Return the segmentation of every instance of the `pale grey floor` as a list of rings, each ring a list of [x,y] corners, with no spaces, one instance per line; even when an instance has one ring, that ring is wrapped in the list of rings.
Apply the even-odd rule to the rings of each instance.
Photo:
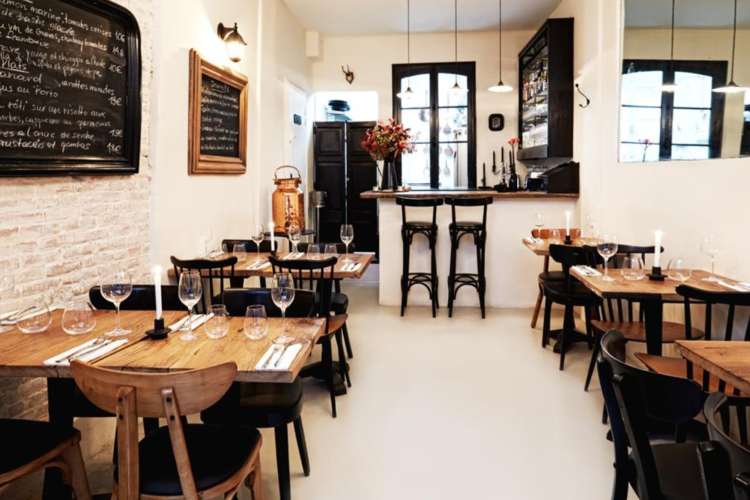
[[[327,393],[314,382],[306,383],[306,397],[303,417],[312,466],[312,476],[304,478],[290,426],[290,446],[293,497],[298,500],[463,499],[540,499],[601,500],[609,497],[613,472],[611,443],[605,440],[606,427],[600,423],[602,405],[597,383],[588,394],[582,388],[590,352],[580,345],[569,354],[565,372],[558,372],[558,355],[540,348],[540,331],[529,329],[530,310],[489,310],[487,319],[482,322],[476,309],[460,309],[451,320],[443,308],[435,321],[426,308],[409,308],[406,318],[400,318],[397,309],[377,306],[377,286],[365,283],[347,287],[351,302],[350,329],[355,351],[352,367],[353,388],[338,400],[338,419],[331,419]],[[107,491],[111,477],[112,421],[103,419],[83,419],[76,422],[83,433],[87,466],[95,492]],[[266,499],[278,499],[273,432],[264,431],[263,467]],[[39,498],[38,476],[11,490],[4,498]]]

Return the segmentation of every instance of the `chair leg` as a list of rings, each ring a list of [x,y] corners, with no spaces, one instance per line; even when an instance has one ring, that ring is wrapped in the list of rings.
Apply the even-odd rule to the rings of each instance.
[[[551,317],[552,303],[549,298],[545,298],[544,313],[543,331],[542,338],[542,347],[546,348],[548,344],[551,328]]]
[[[434,319],[437,315],[437,310],[439,307],[439,291],[437,274],[436,245],[437,235],[435,234],[430,238],[431,254],[431,291],[432,313]]]
[[[602,424],[606,425],[608,421],[608,416],[607,412],[606,405],[603,405],[602,420]]]
[[[409,271],[410,265],[409,261],[410,255],[409,238],[406,232],[402,229],[402,245],[403,249],[402,264],[401,291],[401,310],[400,314],[403,318],[407,304],[409,289]]]
[[[612,496],[612,500],[627,500],[628,497],[629,483],[621,467],[616,464],[615,467],[615,473]]]
[[[341,331],[340,330],[335,333],[335,338],[337,347],[338,355],[339,369],[339,373],[342,379],[346,381],[348,387],[351,387],[351,383],[347,361],[344,350],[343,344],[343,340]]]
[[[569,305],[565,305],[564,322],[558,341],[560,352],[560,357],[559,370],[564,370],[566,350],[566,338],[568,333],[574,331],[575,326],[573,306]]]
[[[343,337],[345,344],[348,359],[352,359],[353,357],[353,353],[350,339],[348,331],[348,327],[346,323],[344,323],[342,330]]]
[[[280,496],[280,500],[291,500],[290,475],[289,464],[288,441],[288,435],[287,424],[283,424],[274,428],[278,477]]]
[[[305,476],[310,476],[310,463],[303,426],[301,417],[297,417],[293,422],[296,439]]]
[[[332,347],[330,338],[326,337],[322,344],[322,364],[326,373],[326,382],[328,386],[330,397],[332,413],[333,418],[337,418],[336,403],[336,399],[334,383],[334,370],[332,356]]]
[[[543,290],[541,286],[539,286],[539,290],[536,301],[532,317],[531,324],[532,329],[536,328],[538,317],[540,313],[542,304],[543,296]]]
[[[455,238],[455,234],[451,233],[450,237],[451,243],[450,265],[448,281],[448,310],[449,318],[452,318],[454,302],[456,293],[455,288],[455,282],[457,251],[458,246]]]
[[[88,481],[80,447],[78,443],[67,448],[62,454],[62,458],[69,469],[70,475],[70,485],[75,495],[76,500],[90,500],[91,496]]]
[[[485,299],[486,287],[485,264],[485,234],[480,239],[480,244],[477,248],[478,270],[479,294],[480,310],[482,319],[486,319],[486,312]]]
[[[598,338],[594,345],[588,369],[584,390],[588,391],[593,374],[594,370],[596,366],[597,360],[600,350],[600,343]]]
[[[261,484],[262,484],[262,479],[261,462],[260,457],[256,460],[256,462],[252,472],[245,480],[245,484],[251,492],[251,496],[252,500],[263,500],[263,496]]]

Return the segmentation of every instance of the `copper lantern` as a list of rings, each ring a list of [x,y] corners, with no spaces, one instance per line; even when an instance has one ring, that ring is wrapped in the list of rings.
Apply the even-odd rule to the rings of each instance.
[[[300,187],[302,180],[300,172],[296,167],[290,166],[282,166],[277,168],[274,174],[274,182],[276,188],[272,196],[272,204],[274,224],[278,231],[287,232],[290,225],[296,224],[302,232],[305,227],[305,217],[304,194]],[[296,172],[296,177],[291,172],[288,177],[280,177],[278,171],[282,169],[290,169]]]

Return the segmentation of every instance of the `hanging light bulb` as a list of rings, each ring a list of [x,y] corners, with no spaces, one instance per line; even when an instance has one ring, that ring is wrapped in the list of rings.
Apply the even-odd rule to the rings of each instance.
[[[231,61],[236,63],[241,61],[244,55],[247,44],[239,33],[237,23],[231,28],[226,27],[223,23],[220,23],[217,28],[217,32],[220,38],[224,41],[228,57]]]
[[[407,63],[410,63],[410,0],[407,0]],[[407,79],[407,87],[405,90],[398,93],[397,97],[403,101],[408,101],[414,97],[414,93],[410,85],[410,81]]]
[[[498,35],[499,57],[499,80],[497,84],[489,87],[488,91],[495,93],[507,93],[513,90],[512,86],[504,84],[502,77],[502,0],[498,0],[499,9],[498,10],[499,17],[498,18]]]
[[[458,63],[458,27],[457,0],[454,0],[454,46],[455,62]],[[455,82],[453,86],[449,89],[449,93],[455,97],[460,97],[467,93],[468,93],[468,89],[464,89],[459,83],[458,79],[458,75],[456,74]]]
[[[713,92],[727,94],[739,94],[748,91],[748,88],[737,84],[734,79],[734,71],[736,63],[736,46],[737,24],[737,0],[735,0],[734,5],[733,41],[732,52],[732,64],[730,80],[727,85],[713,89]]]
[[[675,81],[674,62],[675,17],[676,5],[676,0],[672,0],[671,27],[671,47],[670,52],[669,77],[666,82],[663,83],[661,87],[662,92],[667,93],[674,93],[677,89],[677,85]]]

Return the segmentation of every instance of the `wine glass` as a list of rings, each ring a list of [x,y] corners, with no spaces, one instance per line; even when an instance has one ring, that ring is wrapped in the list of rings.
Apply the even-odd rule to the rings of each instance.
[[[324,254],[329,257],[338,254],[338,246],[335,244],[326,244],[324,250]]]
[[[216,340],[225,337],[229,331],[229,316],[225,305],[221,304],[211,306],[210,310],[213,316],[206,324],[205,328],[206,334],[209,338]]]
[[[608,262],[610,258],[617,254],[618,245],[614,236],[604,234],[597,246],[597,250],[599,254],[604,260],[604,272],[603,281],[616,281],[608,275]]]
[[[6,305],[10,303],[10,297],[15,287],[14,279],[10,276],[3,276],[0,280],[0,318],[12,316],[8,306]],[[9,324],[5,325],[0,319],[0,333],[5,333],[12,330],[12,325]]]
[[[536,217],[534,227],[536,236],[534,241],[538,244],[543,241],[542,233],[544,226],[544,219],[542,213],[536,213]]]
[[[348,248],[354,238],[354,230],[352,224],[343,224],[340,228],[340,237],[346,248],[345,253],[345,257],[344,262],[350,262],[348,255]]]
[[[288,228],[288,238],[292,247],[292,253],[298,253],[298,244],[301,239],[301,231],[299,225],[295,223],[291,223]]]
[[[713,235],[708,235],[702,240],[700,248],[701,252],[710,258],[711,266],[711,276],[705,278],[701,281],[712,282],[717,282],[721,280],[715,275],[715,260],[719,253],[718,245]]]
[[[621,269],[621,274],[626,280],[633,281],[637,281],[642,279],[645,277],[644,262],[640,255],[634,255],[630,256],[627,256],[623,258]]]
[[[244,243],[237,243],[233,245],[232,251],[232,255],[236,257],[238,264],[243,263],[247,258],[247,249]]]
[[[105,336],[116,337],[128,335],[132,331],[121,328],[120,315],[120,305],[132,294],[132,280],[130,275],[125,271],[117,271],[109,276],[105,276],[102,281],[100,287],[100,292],[103,298],[113,304],[116,309],[116,325],[114,329],[109,332],[105,333]]]
[[[263,241],[265,237],[265,227],[261,224],[257,224],[253,229],[250,238],[255,243],[256,249],[256,262],[260,260],[260,246]]]
[[[283,331],[288,332],[285,318],[285,313],[287,308],[293,302],[295,295],[294,281],[292,275],[288,273],[278,273],[274,275],[271,291],[271,296],[274,303],[281,311],[282,315]]]
[[[669,261],[667,268],[666,274],[669,279],[682,283],[688,282],[692,276],[692,271],[683,258],[674,258]]]
[[[180,275],[178,289],[179,298],[188,310],[189,316],[187,322],[188,326],[188,330],[180,336],[180,340],[191,341],[197,338],[193,331],[192,320],[193,310],[196,304],[201,300],[202,294],[202,278],[200,272],[195,270],[183,271]]]
[[[263,339],[267,336],[268,328],[268,324],[266,311],[264,305],[252,305],[247,307],[243,327],[243,333],[248,338],[255,341]]]
[[[307,254],[309,259],[314,260],[319,260],[321,256],[321,245],[317,244],[310,244],[307,248]]]
[[[83,300],[75,300],[67,304],[63,313],[61,325],[64,332],[70,335],[81,335],[92,332],[96,325],[96,320],[91,305],[87,302]]]

